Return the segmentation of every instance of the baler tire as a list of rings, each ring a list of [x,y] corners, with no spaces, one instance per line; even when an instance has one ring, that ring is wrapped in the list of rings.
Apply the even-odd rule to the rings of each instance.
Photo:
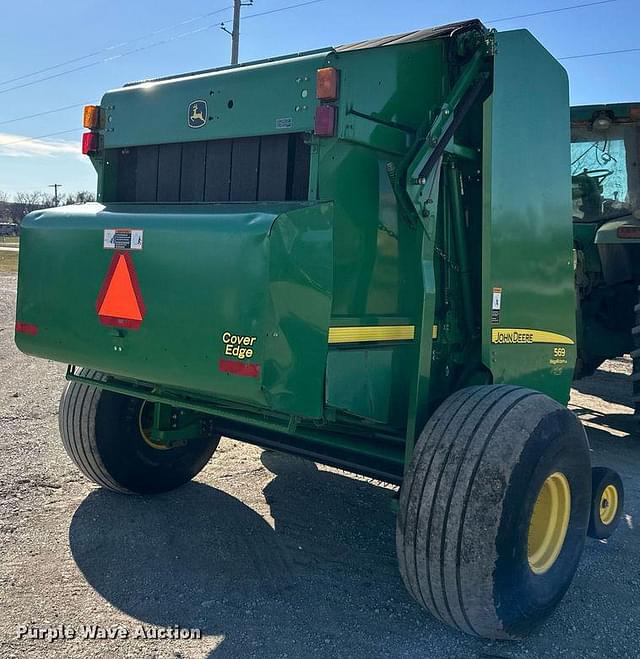
[[[160,450],[152,447],[142,437],[138,427],[138,413],[143,402],[139,399],[70,380],[67,384],[60,400],[59,413],[59,428],[64,448],[71,459],[86,477],[106,489],[125,494],[154,494],[172,490],[191,480],[207,463],[219,443],[219,436],[208,438],[195,438],[182,446],[166,450]],[[97,371],[83,369],[80,374],[84,377],[99,381],[105,379],[104,375]]]
[[[575,415],[548,397],[536,391],[508,385],[486,385],[461,389],[443,402],[428,421],[417,442],[401,489],[396,534],[396,546],[402,579],[415,600],[442,622],[469,634],[498,639],[524,638],[552,613],[570,585],[583,550],[589,517],[591,486],[590,455],[585,431]],[[546,494],[553,485],[565,493],[557,510],[565,515],[545,516]],[[535,507],[537,523],[531,523]],[[550,536],[555,544],[544,545]],[[553,533],[548,537],[546,523]]]
[[[587,535],[595,539],[606,539],[611,536],[619,524],[624,508],[624,489],[621,477],[614,470],[604,467],[593,467],[592,472],[592,496],[590,520]],[[605,509],[604,502],[607,504]]]
[[[632,335],[632,343],[634,348],[631,352],[632,364],[632,399],[634,404],[635,416],[636,422],[640,417],[640,285],[637,288],[637,302],[634,308],[635,324],[631,331]]]

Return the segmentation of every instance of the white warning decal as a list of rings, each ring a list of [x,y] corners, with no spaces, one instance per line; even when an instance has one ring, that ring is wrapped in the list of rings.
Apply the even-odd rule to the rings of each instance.
[[[502,293],[502,288],[498,287],[494,287],[492,290],[491,317],[491,324],[499,324],[500,322],[501,303]]]
[[[129,250],[143,250],[143,229],[116,228],[116,229],[104,229],[103,247],[106,249]]]

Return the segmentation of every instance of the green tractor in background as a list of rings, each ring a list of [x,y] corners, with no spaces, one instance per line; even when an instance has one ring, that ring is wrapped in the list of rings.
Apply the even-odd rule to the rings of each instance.
[[[576,285],[578,304],[577,318],[578,358],[576,365],[576,379],[592,374],[604,360],[630,353],[633,358],[633,397],[637,412],[640,408],[640,307],[638,303],[638,290],[640,282],[640,174],[638,168],[640,153],[640,105],[617,104],[573,107],[571,113],[572,190]]]

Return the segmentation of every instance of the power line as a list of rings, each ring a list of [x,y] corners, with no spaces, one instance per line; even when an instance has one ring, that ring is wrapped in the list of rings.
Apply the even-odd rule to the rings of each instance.
[[[571,10],[605,4],[609,4],[619,0],[598,0],[598,1],[509,17],[494,19],[486,22],[492,23]],[[197,32],[214,27],[214,25],[208,25],[193,31],[176,36],[168,40],[153,43],[140,49],[136,49],[95,63],[57,74],[56,77],[84,68],[96,65],[152,47],[166,43],[178,38],[182,38]],[[198,20],[211,15],[232,9],[232,6],[189,19],[177,24],[160,29],[148,34],[118,45],[109,47],[95,52],[99,53],[141,40],[149,36],[169,29],[173,27]],[[0,121],[0,126],[84,106],[86,102],[52,109],[21,117]],[[640,52],[640,48],[625,49],[597,52],[558,57],[557,60],[567,60]],[[308,0],[296,4],[246,15],[244,20],[284,11],[295,8],[320,3],[328,0]],[[32,75],[64,65],[65,62],[36,72],[3,82],[8,82]],[[93,55],[87,55],[67,62],[79,61]],[[58,134],[63,134],[72,131],[63,131],[41,137],[46,137]],[[50,78],[45,78],[25,85],[35,84]],[[0,90],[0,94],[15,89],[11,88],[4,90]],[[18,141],[27,141],[31,139],[42,139],[37,137]]]
[[[84,55],[80,56],[25,74],[8,79],[0,81],[0,86],[21,80],[87,59],[121,48],[156,35],[209,17],[223,12],[232,10],[234,6],[229,6],[186,19],[182,21],[168,25],[132,39],[105,47]],[[541,15],[549,14],[581,8],[617,2],[619,0],[597,0],[597,1],[548,10],[488,20],[489,23],[494,23]],[[272,14],[290,9],[326,1],[327,0],[310,0],[308,1],[288,6],[251,14],[244,17],[246,19]]]
[[[29,115],[22,116],[7,120],[0,121],[0,126],[21,121],[35,118],[71,109],[82,107],[89,104],[89,102],[84,102],[86,103],[81,103],[69,105],[44,111]]]
[[[158,41],[96,61],[92,62],[57,73],[34,80],[0,90],[0,95],[64,76],[78,71],[83,70],[109,62],[143,51],[181,39],[206,30],[219,27],[218,23],[206,25],[187,32],[183,33]],[[288,10],[321,2],[325,2],[327,0],[307,0],[307,1],[279,8],[256,13],[245,16],[245,19],[258,17]]]
[[[241,6],[253,6],[253,0],[249,0],[245,3],[240,0],[234,0],[233,27],[232,32],[227,29],[223,21],[220,25],[221,29],[232,36],[232,47],[231,64],[234,65],[238,63],[238,57],[240,30],[240,17]],[[307,1],[274,9],[247,15],[241,18],[243,20],[263,16],[317,3],[327,1],[325,0],[307,0]]]
[[[24,79],[84,60],[110,51],[119,49],[134,43],[173,29],[232,9],[231,5],[221,9],[210,12],[175,23],[123,42],[105,47],[84,55],[80,56],[25,74],[6,80],[0,81],[0,86]]]
[[[0,90],[0,95],[8,92],[38,84],[49,80],[58,78],[78,71],[83,70],[122,58],[135,53],[147,50],[151,48],[166,44],[218,26],[217,22],[216,24],[211,24],[183,33],[127,51],[112,56],[107,58],[86,64],[54,74],[40,78],[37,80],[27,82]]]
[[[555,58],[561,60],[565,60],[582,58],[586,58],[610,55],[617,54],[623,54],[636,52],[640,52],[640,48],[629,48],[631,49],[626,49],[607,51],[595,52],[561,57]]]
[[[283,7],[245,15],[242,20],[244,20],[272,14],[304,6],[316,4],[321,2],[325,2],[328,0],[308,0],[305,2],[301,2],[296,4],[290,5]],[[616,1],[614,0],[606,0],[609,1]]]
[[[138,49],[119,54],[115,57],[111,57],[63,72],[21,85],[6,89],[0,90],[0,94],[24,87],[80,70],[104,63],[135,52],[166,43],[175,39],[185,37],[197,32],[214,27],[214,25],[208,25],[193,31],[172,37],[171,39],[153,43]],[[88,102],[68,105],[8,120],[0,121],[0,125],[4,125],[81,107],[89,103]],[[328,0],[307,0],[307,1],[247,15],[243,19],[259,17],[300,7],[320,3]],[[183,21],[182,23],[192,22],[200,18],[231,9],[231,6],[221,10]],[[42,69],[31,74],[12,79],[4,82],[9,82],[34,75],[46,69]],[[119,47],[146,37],[140,37],[118,45]],[[92,55],[86,55],[66,62],[79,61]],[[113,46],[95,52],[99,53],[117,47]],[[48,68],[46,70],[54,69],[66,63],[62,63]],[[171,28],[167,27],[154,31],[157,33]]]
[[[596,0],[598,1],[574,5],[558,8],[534,12],[518,15],[488,20],[487,23],[494,23],[508,21],[512,20],[556,13],[599,5],[608,4],[620,1],[618,0]]]

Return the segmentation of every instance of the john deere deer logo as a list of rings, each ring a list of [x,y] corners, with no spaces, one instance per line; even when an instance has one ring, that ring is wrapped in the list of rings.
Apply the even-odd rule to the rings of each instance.
[[[197,100],[190,103],[188,107],[188,126],[191,128],[200,128],[206,124],[208,112],[207,102],[203,100]]]

